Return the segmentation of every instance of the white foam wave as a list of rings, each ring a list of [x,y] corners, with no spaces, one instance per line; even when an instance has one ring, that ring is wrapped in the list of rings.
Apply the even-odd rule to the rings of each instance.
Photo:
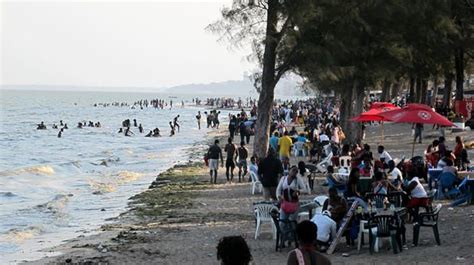
[[[71,194],[67,195],[63,194],[57,194],[52,200],[47,202],[43,204],[37,205],[37,208],[43,210],[43,211],[51,213],[57,216],[64,216],[65,214],[65,208],[69,201],[69,197],[73,196]]]
[[[51,176],[55,174],[55,171],[52,166],[48,165],[37,165],[39,166],[34,166],[16,169],[17,170],[9,170],[0,172],[0,176],[6,176],[19,175],[27,173],[39,175],[42,175]]]
[[[19,242],[27,240],[39,235],[43,232],[43,229],[39,226],[31,226],[24,229],[13,229],[9,230],[6,234],[1,236],[0,240],[3,241],[10,241]]]

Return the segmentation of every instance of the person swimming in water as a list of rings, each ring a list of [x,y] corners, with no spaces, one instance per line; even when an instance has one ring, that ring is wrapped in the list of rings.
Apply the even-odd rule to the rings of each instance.
[[[78,122],[78,124],[77,128],[83,128],[83,126],[82,122]]]
[[[145,137],[151,137],[153,135],[153,131],[151,129],[148,134],[145,135]]]
[[[64,126],[63,122],[64,121],[60,120],[60,126]]]
[[[159,128],[156,127],[153,131],[153,137],[161,137],[160,131]]]
[[[170,133],[170,137],[174,136],[175,134],[175,129],[171,121],[169,123],[171,129]]]
[[[133,133],[130,129],[130,127],[127,127],[124,133],[125,136],[129,136],[133,135]]]
[[[119,128],[118,133],[123,133],[123,128]]]
[[[137,127],[137,120],[135,119],[133,119],[134,125],[134,127]]]
[[[138,127],[140,133],[143,133],[144,131],[144,130],[141,123],[140,123]]]
[[[37,130],[44,130],[48,128],[45,126],[43,120],[41,123],[37,125]]]
[[[57,137],[60,138],[62,137],[63,129],[60,129],[59,133],[58,133]]]
[[[52,127],[54,129],[58,129],[58,126],[55,124],[53,124]]]
[[[68,129],[67,123],[65,123],[63,129]]]

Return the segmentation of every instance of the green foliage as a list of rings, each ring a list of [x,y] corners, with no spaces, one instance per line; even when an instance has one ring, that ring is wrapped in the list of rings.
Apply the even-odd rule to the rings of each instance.
[[[280,41],[277,48],[276,70],[292,71],[307,79],[308,83],[320,88],[338,89],[348,80],[360,80],[368,86],[374,86],[382,80],[392,80],[402,77],[408,78],[412,76],[421,77],[426,79],[454,71],[454,51],[462,47],[466,55],[466,66],[474,53],[474,4],[472,0],[296,0],[293,1],[280,1],[279,10],[279,35]],[[210,31],[216,32],[236,46],[250,44],[253,48],[252,58],[262,63],[265,34],[267,1],[256,1],[255,5],[242,4],[242,1],[234,1],[232,8],[224,9],[222,20],[209,26]]]

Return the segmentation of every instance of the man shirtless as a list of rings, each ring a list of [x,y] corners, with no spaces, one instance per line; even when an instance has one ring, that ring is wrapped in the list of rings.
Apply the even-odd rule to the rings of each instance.
[[[227,181],[232,183],[234,174],[235,165],[235,161],[237,157],[237,149],[236,145],[232,143],[232,138],[228,138],[228,143],[225,147],[224,150],[227,154],[226,163],[226,175]],[[229,177],[230,174],[230,179]]]

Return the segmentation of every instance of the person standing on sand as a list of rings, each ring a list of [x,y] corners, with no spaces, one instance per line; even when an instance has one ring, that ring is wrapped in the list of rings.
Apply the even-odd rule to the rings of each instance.
[[[216,184],[217,174],[218,169],[219,165],[219,157],[221,161],[221,166],[223,166],[223,160],[222,151],[220,147],[219,146],[219,140],[216,139],[213,145],[208,149],[207,156],[209,160],[209,167],[210,171],[211,183],[212,183]],[[213,180],[213,176],[214,178],[214,183]]]
[[[290,153],[292,145],[292,140],[289,136],[289,135],[288,131],[285,131],[283,137],[279,138],[278,142],[279,150],[280,161],[283,163],[285,171],[286,170],[288,169],[290,165],[289,166]]]
[[[416,139],[419,138],[419,142],[421,145],[422,141],[422,132],[424,127],[423,124],[419,123],[416,123],[414,126],[415,133],[414,136],[414,142],[416,142]]]
[[[232,143],[232,139],[230,136],[228,139],[228,144],[225,146],[224,151],[225,151],[227,155],[226,160],[226,175],[227,181],[232,183],[234,174],[235,165],[235,161],[237,158],[237,149],[236,145]],[[239,183],[240,181],[240,175],[239,177]],[[230,174],[230,178],[229,180],[229,176]]]
[[[234,139],[235,132],[237,128],[237,123],[238,123],[237,119],[235,115],[232,115],[229,122],[228,129],[229,130],[230,138]]]
[[[276,194],[276,190],[278,185],[278,181],[281,176],[283,172],[283,167],[281,161],[275,157],[275,154],[272,148],[269,148],[268,152],[267,157],[260,162],[258,166],[258,175],[263,187],[263,191],[264,199],[267,200],[271,199],[273,200],[277,200]]]
[[[239,182],[241,182],[241,178],[244,179],[246,174],[247,174],[247,166],[248,150],[245,146],[245,142],[241,142],[241,146],[238,149],[238,156],[239,178]]]

